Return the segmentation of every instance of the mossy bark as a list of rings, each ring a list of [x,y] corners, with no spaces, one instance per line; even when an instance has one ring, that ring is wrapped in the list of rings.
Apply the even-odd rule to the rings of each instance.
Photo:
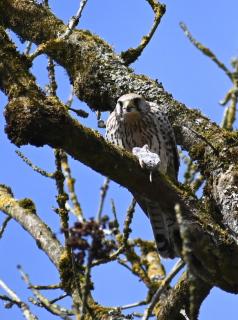
[[[177,141],[190,155],[192,159],[197,161],[200,169],[206,180],[206,184],[203,201],[199,201],[194,197],[159,174],[155,175],[153,183],[149,182],[148,173],[140,168],[134,157],[128,153],[110,145],[95,131],[85,128],[69,116],[65,107],[56,98],[48,97],[37,87],[34,77],[29,73],[30,61],[18,53],[1,26],[0,29],[0,88],[8,95],[9,101],[5,112],[7,124],[6,131],[11,141],[17,145],[30,144],[37,146],[47,144],[55,148],[62,148],[73,157],[124,186],[129,190],[159,201],[162,208],[172,211],[176,202],[180,203],[183,214],[181,226],[183,230],[182,242],[187,242],[191,250],[190,259],[190,267],[192,271],[210,285],[214,285],[231,292],[238,292],[238,257],[237,234],[238,199],[237,194],[238,181],[237,177],[238,141],[237,133],[224,131],[198,111],[190,109],[172,98],[163,88],[161,84],[143,75],[135,75],[131,69],[124,65],[122,59],[116,55],[110,46],[97,36],[87,31],[74,31],[66,41],[57,37],[67,27],[46,8],[29,0],[0,0],[0,24],[14,31],[24,40],[29,40],[41,46],[41,50],[47,54],[65,68],[74,86],[76,95],[94,110],[112,110],[118,97],[126,92],[136,92],[142,94],[147,100],[159,103],[166,111],[174,127]],[[183,256],[181,240],[178,246]]]

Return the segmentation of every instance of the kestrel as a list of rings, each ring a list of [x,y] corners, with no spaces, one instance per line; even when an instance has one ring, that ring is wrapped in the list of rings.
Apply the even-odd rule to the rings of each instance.
[[[141,150],[137,148],[142,148],[143,152],[148,149],[150,153],[157,154],[159,161],[158,170],[172,178],[173,180],[177,180],[177,176],[179,167],[179,161],[175,138],[173,129],[165,113],[160,106],[153,102],[148,102],[140,95],[133,93],[122,95],[118,100],[115,109],[110,115],[106,124],[106,139],[112,143],[125,149],[131,152]],[[178,229],[175,217],[172,213],[162,211],[158,203],[150,200],[137,194],[133,194],[136,200],[142,209],[150,219],[157,247],[159,252],[162,257],[173,258],[177,255],[174,243],[174,238]]]

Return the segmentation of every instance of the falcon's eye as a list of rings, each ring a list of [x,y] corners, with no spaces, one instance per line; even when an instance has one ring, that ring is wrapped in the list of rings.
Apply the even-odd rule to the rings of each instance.
[[[140,110],[139,106],[140,104],[140,100],[142,99],[138,98],[134,98],[134,100],[133,98],[134,104],[138,110]]]

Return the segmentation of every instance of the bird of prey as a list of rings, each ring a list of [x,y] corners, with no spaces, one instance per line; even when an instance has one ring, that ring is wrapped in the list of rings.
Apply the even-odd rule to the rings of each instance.
[[[132,152],[134,148],[138,150],[138,148],[149,149],[149,152],[157,154],[159,158],[159,163],[158,170],[172,178],[173,180],[177,180],[177,176],[179,167],[179,159],[173,129],[165,113],[160,106],[153,102],[148,102],[140,95],[133,93],[129,93],[120,97],[117,102],[115,109],[110,115],[106,123],[106,139],[112,143],[125,149]],[[146,213],[150,220],[159,254],[163,257],[168,258],[173,258],[178,255],[175,248],[174,242],[174,238],[178,230],[177,224],[174,215],[169,212],[163,212],[160,207],[158,202],[152,201],[138,194],[134,194],[135,199],[145,213]]]

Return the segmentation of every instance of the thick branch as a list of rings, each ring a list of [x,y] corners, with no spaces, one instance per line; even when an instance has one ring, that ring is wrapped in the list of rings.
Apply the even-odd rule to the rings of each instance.
[[[207,213],[202,215],[196,207],[195,199],[189,196],[159,174],[155,175],[153,183],[149,182],[148,173],[141,169],[133,156],[106,143],[103,138],[93,131],[85,128],[69,116],[64,107],[54,98],[45,97],[35,84],[34,79],[27,71],[28,65],[17,53],[1,28],[1,45],[0,49],[1,67],[0,87],[8,94],[9,100],[6,115],[8,125],[7,130],[10,139],[18,145],[29,143],[37,146],[47,144],[53,147],[62,148],[72,156],[97,171],[109,177],[132,191],[143,195],[160,202],[161,207],[164,211],[173,210],[175,203],[180,203],[181,209],[186,217],[190,232],[190,237],[195,237],[195,244],[194,259],[199,261],[198,267],[194,266],[195,273],[199,274],[203,270],[203,276],[210,282],[226,290],[237,292],[238,288],[237,272],[230,271],[237,270],[238,260],[237,245],[224,230],[217,226]],[[175,127],[178,140],[184,148],[188,149],[193,159],[198,159],[205,175],[210,178],[210,173],[223,162],[222,170],[226,170],[228,163],[237,161],[237,150],[228,147],[236,145],[235,137],[230,133],[226,133],[196,111],[189,110],[174,100],[155,82],[143,76],[134,75],[131,70],[124,66],[120,58],[115,55],[110,47],[97,37],[87,32],[78,31],[73,33],[67,41],[62,40],[52,41],[45,46],[45,51],[49,54],[67,70],[74,84],[78,97],[85,101],[93,108],[100,108],[109,109],[113,107],[116,97],[128,91],[137,91],[150,100],[159,102],[166,108]],[[5,12],[2,21],[22,36],[37,43],[52,39],[64,28],[63,24],[52,15],[44,8],[28,0],[19,1],[13,0],[0,1],[0,13]],[[214,268],[217,264],[221,268],[218,273],[214,272]],[[25,22],[33,22],[31,28],[26,27]],[[52,19],[53,31],[47,30]],[[221,202],[221,212],[227,208],[227,203],[225,209]],[[228,253],[233,251],[233,257]],[[23,14],[28,16],[23,19]],[[202,245],[200,239],[204,239]],[[226,194],[227,200],[230,196]],[[225,267],[229,265],[229,270]]]
[[[186,149],[190,151],[191,155],[194,160],[202,160],[200,165],[204,164],[203,169],[210,167],[214,168],[214,155],[211,146],[212,144],[216,150],[221,151],[222,147],[226,146],[227,138],[231,138],[228,133],[223,132],[220,128],[203,116],[197,111],[188,109],[183,105],[172,98],[171,95],[164,91],[161,85],[145,76],[134,74],[131,69],[126,67],[120,57],[115,54],[110,46],[98,37],[86,31],[74,31],[68,40],[60,39],[57,37],[66,27],[63,23],[54,16],[48,9],[36,4],[29,0],[23,0],[20,2],[17,0],[0,0],[0,21],[20,35],[23,39],[33,41],[37,44],[46,43],[42,47],[42,51],[47,53],[56,61],[66,69],[75,87],[75,93],[79,98],[87,103],[91,108],[99,110],[110,110],[114,108],[116,99],[126,92],[135,91],[143,95],[150,101],[156,101],[164,107],[169,114],[170,118],[174,125],[176,130],[177,141]],[[27,28],[30,23],[31,28]],[[201,138],[205,135],[204,139]]]
[[[59,264],[61,256],[63,252],[63,248],[60,243],[56,238],[53,232],[49,228],[36,214],[34,204],[28,199],[18,201],[14,199],[10,189],[3,185],[0,185],[0,210],[2,211],[15,220],[36,240],[37,246],[45,252],[56,267],[59,268]]]
[[[64,106],[54,97],[46,97],[43,92],[39,89],[35,83],[34,78],[28,71],[20,56],[16,51],[13,44],[9,41],[3,29],[0,28],[0,35],[2,38],[2,45],[0,48],[0,57],[2,61],[2,75],[0,84],[0,88],[4,90],[10,98],[5,114],[8,125],[6,129],[9,137],[15,144],[20,145],[29,143],[38,146],[46,144],[54,148],[59,148],[64,150],[74,158],[97,171],[110,178],[132,191],[146,196],[154,200],[159,200],[161,208],[165,211],[174,211],[174,203],[180,203],[185,212],[191,212],[190,208],[186,209],[183,203],[183,198],[186,198],[186,194],[178,189],[175,185],[160,174],[155,172],[152,184],[149,180],[149,172],[141,169],[139,163],[132,154],[108,144],[99,134],[92,130],[84,127],[75,120],[71,118]],[[24,92],[29,92],[26,97]],[[11,78],[14,73],[15,79]],[[14,91],[14,98],[11,97]]]
[[[231,159],[237,159],[237,150],[233,147],[237,145],[236,137],[232,134],[224,131],[195,110],[188,109],[183,105],[172,99],[171,95],[164,91],[161,85],[145,76],[134,74],[131,69],[126,67],[120,57],[115,54],[110,46],[98,37],[86,31],[74,31],[67,41],[58,37],[67,27],[47,9],[29,0],[0,0],[0,21],[25,39],[39,44],[46,43],[40,48],[66,69],[74,86],[76,95],[93,109],[104,110],[110,110],[114,108],[116,99],[124,93],[134,91],[143,95],[150,101],[156,101],[165,108],[175,129],[177,141],[184,148],[189,151],[192,159],[199,162],[200,169],[206,178],[210,178],[210,173],[220,165],[221,159],[224,164],[223,169],[227,169]],[[221,210],[222,215],[227,216],[225,209],[222,205]],[[14,90],[8,90],[8,94],[15,94]],[[231,194],[226,194],[227,200]]]
[[[156,313],[157,319],[162,320],[168,320],[166,319],[175,320],[179,320],[183,319],[183,318],[180,312],[182,310],[186,310],[189,314],[190,294],[190,282],[187,273],[184,273],[179,280],[173,289],[171,289],[166,299],[162,301],[162,303],[158,305]],[[198,299],[200,303],[199,307],[204,299],[206,298],[210,291],[211,287],[202,281],[198,279],[196,282],[197,295],[197,299]]]
[[[166,10],[166,6],[164,4],[160,4],[157,0],[147,0],[147,1],[151,7],[154,12],[155,15],[153,24],[150,31],[149,32],[146,36],[143,36],[141,41],[139,45],[135,48],[130,48],[126,51],[121,52],[121,56],[124,61],[126,65],[129,65],[135,61],[141,54],[152,38],[160,22],[162,17],[164,14]]]

